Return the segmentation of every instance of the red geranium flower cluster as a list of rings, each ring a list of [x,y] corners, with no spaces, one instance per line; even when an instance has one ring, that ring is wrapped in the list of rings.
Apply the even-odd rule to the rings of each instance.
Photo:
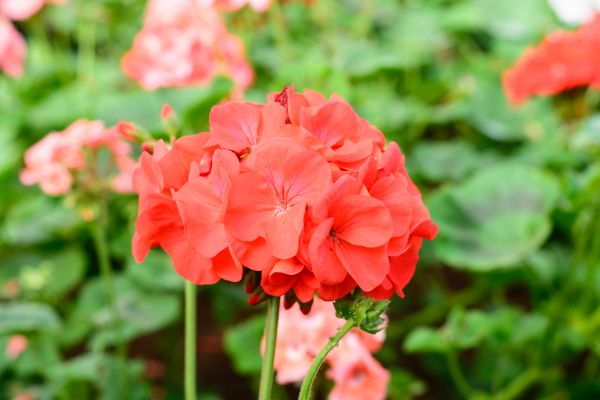
[[[593,20],[580,27],[577,31],[561,31],[555,32],[546,37],[539,46],[526,50],[515,66],[505,73],[503,80],[505,91],[512,103],[521,103],[533,95],[553,95],[575,87],[590,86],[600,90],[600,13]]]
[[[243,267],[260,273],[260,285],[255,289],[273,296],[287,295],[304,303],[309,302],[317,291],[323,300],[336,300],[358,288],[376,298],[388,298],[395,292],[400,295],[413,274],[422,240],[433,238],[438,231],[404,167],[404,158],[397,144],[392,141],[385,149],[385,138],[379,130],[361,118],[341,97],[334,95],[328,100],[318,93],[306,90],[302,95],[289,88],[280,93],[271,95],[268,104],[231,102],[213,107],[210,114],[210,132],[183,137],[175,141],[170,149],[162,142],[157,143],[152,154],[144,153],[134,176],[134,186],[139,195],[139,211],[133,243],[134,258],[141,262],[152,246],[160,245],[171,255],[177,272],[186,279],[197,284],[212,284],[221,279],[238,282],[243,276]]]

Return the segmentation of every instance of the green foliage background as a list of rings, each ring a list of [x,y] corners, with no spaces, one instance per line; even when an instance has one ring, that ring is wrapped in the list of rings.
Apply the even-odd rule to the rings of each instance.
[[[319,0],[309,8],[299,0],[277,5],[263,15],[246,10],[226,16],[231,30],[243,38],[258,79],[246,95],[249,100],[264,101],[266,94],[290,84],[346,97],[359,113],[400,144],[407,157],[409,171],[421,189],[440,230],[439,238],[425,246],[415,278],[406,290],[406,299],[393,299],[386,344],[377,357],[392,372],[389,399],[592,399],[600,395],[600,96],[583,89],[554,98],[535,99],[518,108],[509,106],[502,92],[500,77],[525,48],[561,26],[544,0]],[[72,0],[64,7],[49,6],[30,20],[18,24],[28,43],[27,69],[23,79],[0,78],[0,399],[9,398],[28,389],[40,399],[124,399],[115,383],[123,372],[112,350],[117,337],[105,302],[90,232],[68,199],[48,198],[36,187],[22,187],[17,180],[24,150],[51,130],[61,130],[77,118],[101,118],[110,125],[120,120],[134,121],[157,133],[161,131],[160,108],[167,101],[180,114],[186,134],[206,129],[209,108],[225,97],[231,84],[220,78],[209,87],[144,92],[123,76],[118,63],[141,25],[144,0]],[[182,398],[182,282],[171,269],[169,259],[157,250],[140,266],[130,256],[130,242],[136,210],[136,198],[123,196],[110,201],[110,241],[118,307],[128,345],[131,398]],[[261,307],[248,307],[241,285],[221,284],[200,289],[199,378],[205,399],[252,399],[261,363],[258,350],[263,323]],[[26,334],[30,346],[17,360],[8,360],[3,350],[10,334]],[[277,388],[274,399],[294,398],[295,387]]]

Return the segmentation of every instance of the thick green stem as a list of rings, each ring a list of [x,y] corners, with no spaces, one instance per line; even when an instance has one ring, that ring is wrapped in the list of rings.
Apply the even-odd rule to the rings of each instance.
[[[270,400],[272,391],[274,371],[274,361],[277,333],[279,311],[280,299],[279,297],[272,297],[268,300],[267,307],[267,313],[265,325],[265,332],[266,344],[265,353],[263,361],[261,373],[258,400]]]
[[[185,383],[185,400],[196,400],[196,287],[193,283],[186,281],[185,286]]]
[[[338,345],[340,341],[355,325],[355,321],[351,318],[338,330],[335,336],[331,337],[326,345],[315,358],[309,369],[309,370],[302,384],[299,396],[299,400],[310,400],[312,395],[312,388],[315,380],[321,367],[329,353]]]
[[[520,398],[522,394],[526,391],[543,376],[542,371],[536,368],[532,368],[519,375],[516,379],[512,382],[501,392],[494,396],[494,400],[510,400]]]
[[[120,362],[120,366],[123,370],[121,375],[122,379],[121,388],[123,393],[127,396],[129,390],[128,385],[127,360],[127,351],[125,342],[122,331],[122,326],[117,307],[113,284],[112,269],[110,263],[110,257],[108,244],[106,234],[106,210],[103,201],[99,208],[99,213],[96,220],[91,224],[93,238],[102,279],[104,286],[107,303],[111,311],[112,327],[116,344],[117,352]]]

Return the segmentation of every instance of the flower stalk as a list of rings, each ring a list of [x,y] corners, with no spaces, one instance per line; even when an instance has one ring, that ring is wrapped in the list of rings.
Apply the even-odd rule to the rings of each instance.
[[[331,337],[326,345],[315,358],[309,369],[309,370],[302,384],[299,396],[299,400],[310,400],[312,397],[312,389],[317,376],[320,369],[329,354],[339,343],[342,339],[350,330],[356,326],[354,319],[350,318],[337,332],[333,337]]]
[[[121,388],[123,394],[128,395],[128,389],[127,352],[125,340],[122,333],[121,322],[114,293],[112,270],[110,263],[110,258],[109,249],[106,232],[106,206],[103,200],[99,205],[99,210],[96,220],[91,223],[91,227],[92,235],[99,265],[107,302],[112,316],[112,326],[115,336],[116,347],[120,366],[123,370],[121,375]]]
[[[261,372],[258,400],[270,400],[272,390],[274,374],[274,360],[276,344],[278,321],[279,317],[280,299],[279,297],[271,297],[267,303],[267,313],[265,325],[265,329],[266,347]]]
[[[185,371],[184,384],[185,400],[196,400],[196,335],[197,331],[196,322],[196,286],[192,283],[186,280],[185,287],[185,366],[184,364]]]

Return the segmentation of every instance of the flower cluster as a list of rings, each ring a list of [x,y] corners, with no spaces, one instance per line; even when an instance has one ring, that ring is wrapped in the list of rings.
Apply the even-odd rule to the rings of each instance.
[[[162,87],[178,87],[208,84],[218,73],[231,78],[235,84],[235,91],[238,95],[253,82],[254,73],[246,58],[243,44],[238,37],[229,33],[216,6],[221,1],[193,0],[150,0],[147,7],[143,28],[135,37],[132,49],[122,59],[122,68],[126,75],[139,82],[141,86],[147,90],[153,90]],[[222,3],[241,3],[232,1]]]
[[[291,296],[303,303],[310,302],[317,290],[322,300],[336,300],[358,288],[377,299],[389,298],[394,292],[400,295],[413,274],[422,240],[433,238],[438,231],[404,167],[404,158],[397,144],[392,141],[385,149],[385,138],[380,131],[357,115],[350,105],[337,95],[328,100],[318,93],[306,90],[303,95],[288,87],[283,92],[271,95],[268,104],[232,102],[214,106],[210,114],[210,132],[178,138],[169,148],[162,142],[156,143],[153,154],[144,153],[134,174],[134,186],[139,195],[139,211],[133,243],[135,260],[142,261],[151,246],[161,245],[172,257],[175,268],[182,277],[197,284],[211,284],[221,279],[238,282],[243,276],[243,266],[260,278],[249,288],[254,297],[263,291],[272,296]]]
[[[21,35],[12,24],[11,21],[19,21],[28,19],[36,13],[43,7],[45,3],[62,3],[64,0],[0,0],[0,69],[8,75],[16,77],[21,75],[23,71],[23,66],[26,49],[26,45],[25,41]]]
[[[306,316],[297,306],[288,310],[282,309],[279,318],[274,367],[277,373],[276,377],[277,383],[284,384],[302,381],[314,359],[328,341],[346,321],[336,317],[333,304],[315,299],[311,312]],[[339,345],[328,356],[326,361],[330,367],[326,376],[334,381],[334,386],[328,397],[331,400],[382,400],[386,397],[390,374],[371,354],[379,350],[385,338],[385,334],[383,330],[374,335],[366,333],[358,328],[353,328],[341,341]]]
[[[78,120],[63,131],[50,133],[27,150],[25,154],[25,168],[21,171],[20,179],[23,184],[28,185],[39,184],[42,190],[50,195],[59,195],[67,193],[71,188],[74,178],[74,173],[84,173],[89,163],[88,155],[85,150],[93,155],[102,148],[106,148],[110,154],[112,166],[116,167],[117,172],[116,176],[111,176],[111,183],[112,189],[118,192],[129,192],[133,191],[132,180],[132,174],[136,163],[130,156],[130,145],[122,140],[115,128],[106,129],[101,121]]]
[[[515,66],[505,73],[503,80],[505,91],[510,100],[515,103],[521,103],[533,95],[553,95],[577,87],[590,86],[600,90],[600,13],[593,20],[583,25],[576,31],[558,31],[550,34],[537,47],[526,50]]]

